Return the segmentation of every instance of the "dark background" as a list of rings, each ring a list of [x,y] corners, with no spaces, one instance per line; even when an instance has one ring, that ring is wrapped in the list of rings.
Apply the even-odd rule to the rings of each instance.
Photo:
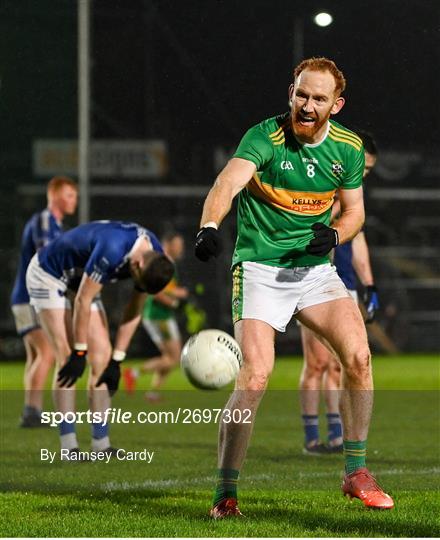
[[[234,239],[234,218],[227,218],[222,228],[226,243],[226,255],[222,264],[203,266],[192,257],[193,235],[197,232],[203,198],[220,165],[214,158],[216,148],[230,154],[248,127],[286,109],[288,87],[293,72],[294,19],[304,20],[304,57],[324,55],[334,60],[347,77],[346,106],[336,119],[348,127],[373,131],[380,149],[379,164],[367,181],[367,235],[383,307],[379,320],[401,351],[438,351],[440,327],[439,318],[438,213],[440,164],[438,143],[440,120],[438,67],[440,63],[440,2],[432,0],[385,1],[240,1],[94,0],[92,26],[92,135],[94,139],[163,139],[168,147],[169,171],[166,177],[146,180],[92,179],[93,185],[207,186],[197,196],[165,195],[134,197],[94,196],[91,201],[91,219],[127,219],[140,222],[158,233],[170,225],[179,228],[187,238],[188,252],[180,270],[182,281],[194,289],[197,283],[205,284],[205,295],[197,299],[207,309],[209,325],[231,330],[229,311],[230,289],[228,267]],[[32,166],[32,140],[39,138],[77,138],[77,4],[72,0],[3,0],[0,11],[1,91],[0,265],[2,302],[0,309],[1,355],[10,356],[20,352],[7,302],[14,278],[22,227],[31,214],[45,206],[44,189],[48,178],[34,177]],[[112,325],[117,321],[125,286],[111,287],[106,293]],[[293,326],[279,341],[280,352],[299,352],[298,332]],[[312,23],[312,15],[323,8],[334,16],[333,25],[322,29]],[[140,354],[144,338],[139,336],[132,352]]]

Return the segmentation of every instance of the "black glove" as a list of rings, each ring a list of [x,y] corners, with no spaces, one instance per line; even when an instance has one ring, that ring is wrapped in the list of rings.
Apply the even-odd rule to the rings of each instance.
[[[339,238],[336,230],[325,225],[325,224],[319,222],[312,225],[312,230],[314,233],[314,237],[306,247],[306,250],[309,254],[322,257],[329,253],[331,250],[339,244]]]
[[[103,383],[107,385],[110,396],[113,396],[117,391],[121,374],[120,366],[120,362],[113,359],[111,359],[104,371],[96,383],[96,387],[100,386]]]
[[[68,360],[64,366],[59,370],[57,380],[61,387],[71,387],[82,375],[86,367],[87,351],[83,350],[79,351],[74,349]]]
[[[365,321],[367,324],[372,322],[374,320],[376,313],[380,306],[378,296],[377,289],[374,285],[370,285],[365,287],[363,298],[363,302],[365,306],[367,314]]]
[[[221,253],[223,248],[221,238],[218,231],[213,227],[203,227],[197,234],[195,245],[195,254],[198,259],[204,262],[208,261],[212,257],[217,257]]]

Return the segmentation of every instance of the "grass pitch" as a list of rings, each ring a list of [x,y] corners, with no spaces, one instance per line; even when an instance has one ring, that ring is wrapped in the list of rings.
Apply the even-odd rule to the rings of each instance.
[[[368,464],[386,490],[395,497],[396,509],[386,512],[367,511],[359,501],[347,502],[339,491],[343,464],[342,456],[316,457],[302,456],[302,430],[296,389],[301,363],[299,358],[280,359],[257,417],[254,433],[239,485],[240,507],[246,518],[214,522],[207,517],[215,480],[217,423],[197,423],[198,415],[190,417],[191,423],[159,424],[118,424],[111,427],[111,440],[115,446],[133,451],[145,449],[155,452],[152,462],[122,461],[84,463],[46,462],[40,460],[40,448],[58,451],[57,429],[53,428],[26,430],[17,428],[22,402],[21,381],[23,364],[11,363],[1,365],[1,499],[2,517],[0,529],[1,536],[196,537],[276,537],[315,536],[408,537],[439,536],[439,381],[438,358],[426,356],[375,357],[375,406],[368,444]],[[225,404],[227,393],[192,390],[178,370],[170,379],[162,402],[152,405],[143,400],[143,390],[148,386],[148,378],[141,379],[141,389],[132,396],[120,391],[113,401],[113,406],[136,414],[140,412],[214,409]],[[90,425],[78,425],[78,437],[82,450],[88,450],[90,441]],[[78,410],[87,409],[83,380],[78,395]],[[46,399],[46,410],[51,410],[50,395]]]

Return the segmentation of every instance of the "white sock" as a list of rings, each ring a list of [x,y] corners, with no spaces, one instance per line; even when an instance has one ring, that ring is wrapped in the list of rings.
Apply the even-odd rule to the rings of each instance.
[[[106,436],[100,439],[96,439],[92,438],[92,442],[91,446],[93,451],[101,451],[105,450],[110,447],[110,441],[108,436]]]
[[[61,446],[62,449],[66,449],[70,450],[78,447],[78,442],[77,440],[76,433],[72,432],[74,433],[70,433],[63,435],[60,436]]]

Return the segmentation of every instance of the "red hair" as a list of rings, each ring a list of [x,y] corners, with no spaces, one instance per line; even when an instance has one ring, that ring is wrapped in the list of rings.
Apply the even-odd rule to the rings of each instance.
[[[78,191],[78,186],[76,182],[72,179],[68,177],[64,176],[55,176],[48,182],[47,187],[47,193],[55,193],[59,191],[63,186],[67,185]]]
[[[300,73],[306,70],[324,72],[328,71],[332,74],[335,80],[335,92],[338,96],[345,90],[346,82],[344,75],[338,68],[334,62],[324,57],[312,57],[304,60],[294,69],[294,81],[299,77]]]

